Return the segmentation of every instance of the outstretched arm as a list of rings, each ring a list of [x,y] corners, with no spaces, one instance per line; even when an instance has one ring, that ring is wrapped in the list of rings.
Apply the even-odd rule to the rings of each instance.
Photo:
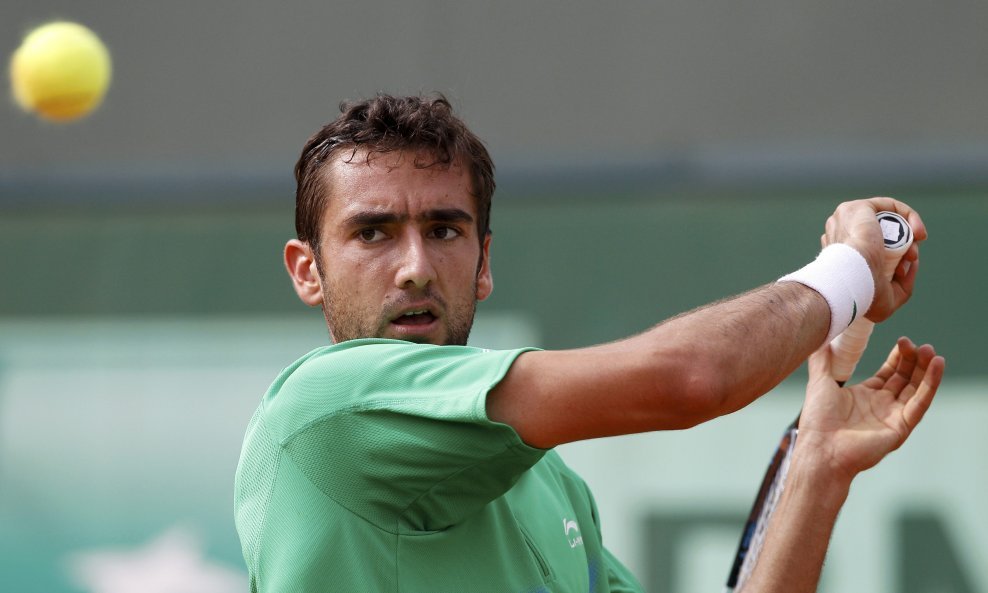
[[[771,284],[671,319],[638,336],[610,344],[580,350],[525,353],[518,358],[502,382],[488,395],[487,412],[490,419],[510,424],[529,445],[546,448],[571,441],[654,430],[685,428],[737,410],[773,388],[821,345],[830,328],[831,312],[826,300],[818,292],[795,282]],[[823,244],[841,242],[853,246],[869,263],[875,282],[875,297],[867,316],[881,321],[907,301],[913,289],[918,259],[918,243],[926,239],[926,230],[918,214],[906,205],[887,197],[843,203],[827,221]],[[914,265],[900,267],[891,281],[881,278],[882,235],[874,214],[881,210],[894,210],[908,219],[917,240],[904,258]]]
[[[530,352],[521,355],[487,399],[488,417],[511,425],[529,445],[545,448],[572,441],[622,434],[689,427],[740,408],[772,388],[791,372],[825,339],[830,317],[827,302],[815,291],[795,282],[768,285],[672,319],[640,335],[617,342],[579,350]]]
[[[815,591],[837,514],[847,497],[852,479],[859,473],[873,466],[907,439],[930,405],[942,378],[945,362],[928,344],[917,348],[908,338],[900,338],[884,364],[874,376],[857,385],[841,388],[831,377],[829,344],[810,357],[807,393],[787,482],[781,498],[769,525],[765,543],[751,577],[741,591],[756,593],[798,593]]]

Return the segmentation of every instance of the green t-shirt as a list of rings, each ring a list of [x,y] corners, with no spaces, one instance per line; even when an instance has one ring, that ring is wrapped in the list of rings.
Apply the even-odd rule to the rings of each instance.
[[[488,391],[500,381],[521,351],[490,351],[467,347],[421,345],[391,340],[361,339],[316,349],[285,370],[274,382],[249,423],[236,479],[235,506],[236,520],[253,591],[285,593],[360,592],[502,592],[506,593],[640,591],[639,583],[602,545],[595,503],[585,483],[553,452],[528,447],[511,427],[487,419],[485,402]]]

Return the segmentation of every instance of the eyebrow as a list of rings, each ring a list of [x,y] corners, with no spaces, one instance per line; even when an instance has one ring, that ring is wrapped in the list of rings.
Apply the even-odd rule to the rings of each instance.
[[[410,218],[406,215],[390,212],[362,211],[347,217],[342,223],[347,227],[370,227],[405,222]],[[441,208],[428,210],[416,217],[417,221],[424,222],[473,223],[474,219],[468,212],[457,208]]]

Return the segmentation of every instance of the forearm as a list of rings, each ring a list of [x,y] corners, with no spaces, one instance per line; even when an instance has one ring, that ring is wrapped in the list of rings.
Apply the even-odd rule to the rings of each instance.
[[[774,387],[797,368],[808,356],[821,345],[829,329],[830,309],[821,295],[801,284],[789,282],[765,285],[737,297],[718,302],[664,322],[643,336],[660,354],[670,349],[679,350],[687,371],[698,376],[690,379],[690,383],[701,386],[702,395],[711,405],[708,419],[740,409]]]
[[[765,541],[751,577],[737,593],[811,593],[816,591],[829,542],[838,514],[848,495],[850,481],[833,475],[815,461],[800,455],[797,450],[793,457],[792,464],[781,499],[771,519]]]

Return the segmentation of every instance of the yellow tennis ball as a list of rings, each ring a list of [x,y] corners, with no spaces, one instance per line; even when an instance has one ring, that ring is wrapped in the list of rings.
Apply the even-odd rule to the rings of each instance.
[[[10,73],[14,98],[21,107],[52,121],[68,121],[87,115],[101,103],[111,79],[111,58],[105,46],[93,32],[80,24],[69,22],[54,22],[38,27],[29,33],[11,58]]]

